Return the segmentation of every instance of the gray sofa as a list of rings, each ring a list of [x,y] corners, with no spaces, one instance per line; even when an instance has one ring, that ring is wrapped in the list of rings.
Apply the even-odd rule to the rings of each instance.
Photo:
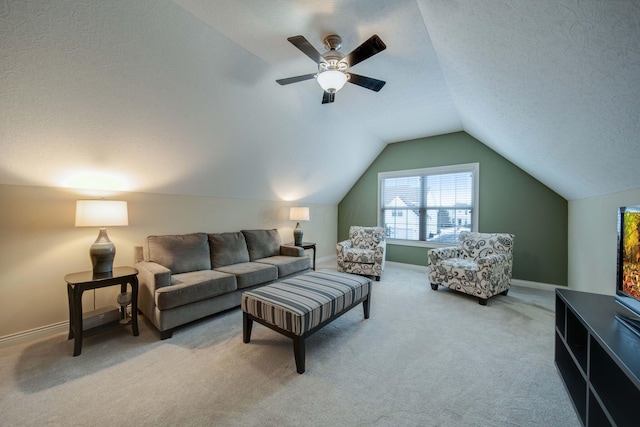
[[[282,245],[278,231],[274,230],[243,230],[239,232],[217,233],[198,233],[179,235],[147,236],[142,247],[135,247],[135,266],[138,270],[139,290],[138,308],[160,332],[161,339],[171,338],[174,328],[190,322],[240,305],[242,292],[287,277],[291,277],[310,270],[312,262],[301,247]]]

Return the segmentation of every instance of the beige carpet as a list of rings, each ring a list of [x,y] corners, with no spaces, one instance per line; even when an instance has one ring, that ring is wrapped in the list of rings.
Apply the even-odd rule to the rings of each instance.
[[[170,340],[161,341],[146,320],[140,321],[140,336],[133,337],[126,328],[85,339],[82,356],[72,358],[72,341],[66,340],[66,334],[0,349],[0,424],[10,426],[104,426],[109,425],[282,426],[580,426],[553,362],[554,326],[554,292],[513,287],[507,297],[497,296],[484,307],[471,298],[442,288],[432,292],[425,273],[389,264],[380,282],[374,282],[370,320],[364,320],[361,307],[355,308],[307,340],[306,374],[296,374],[291,341],[256,323],[250,344],[242,343],[242,317],[239,308],[178,329]]]

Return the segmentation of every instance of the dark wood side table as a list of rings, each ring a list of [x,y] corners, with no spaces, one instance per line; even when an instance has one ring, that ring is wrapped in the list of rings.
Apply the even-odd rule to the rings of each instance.
[[[137,317],[138,283],[137,276],[138,270],[131,267],[115,267],[111,273],[94,274],[93,271],[87,271],[68,274],[65,277],[67,288],[69,304],[69,339],[75,338],[73,356],[78,356],[81,352],[83,336],[89,336],[109,329],[112,325],[103,325],[84,331],[83,326],[82,297],[84,291],[117,285],[121,287],[123,293],[127,291],[127,284],[131,285],[132,296],[131,301],[131,320],[125,324],[119,323],[114,324],[118,326],[132,325],[133,336],[139,336]],[[126,307],[121,307],[121,316],[126,316]]]
[[[315,272],[316,266],[316,243],[312,242],[304,242],[303,241],[301,245],[295,245],[294,242],[287,243],[287,245],[302,247],[303,249],[308,250],[310,249],[313,250],[313,256],[312,261],[313,259],[313,266],[312,268]]]

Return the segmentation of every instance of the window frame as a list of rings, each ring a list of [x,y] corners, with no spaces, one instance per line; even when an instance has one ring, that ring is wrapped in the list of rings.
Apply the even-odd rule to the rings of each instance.
[[[478,232],[479,210],[479,184],[480,166],[478,162],[472,163],[432,167],[416,169],[381,172],[378,173],[377,216],[377,225],[384,227],[383,221],[382,192],[383,187],[382,183],[384,179],[393,178],[435,175],[442,175],[469,172],[473,174],[472,216],[472,232]],[[431,242],[416,240],[394,239],[386,238],[387,243],[395,245],[433,248],[442,247],[448,247],[456,244],[452,242],[446,243]]]

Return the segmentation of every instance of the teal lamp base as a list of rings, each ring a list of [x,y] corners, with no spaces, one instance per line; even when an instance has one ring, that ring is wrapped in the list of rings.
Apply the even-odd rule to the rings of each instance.
[[[92,245],[90,249],[90,256],[93,267],[93,273],[95,274],[112,272],[114,259],[116,250],[115,245],[110,240],[107,234],[106,228],[100,228],[99,235],[95,242]]]
[[[302,245],[303,233],[302,229],[300,227],[300,223],[298,222],[293,232],[294,236],[294,245],[296,246],[300,246]]]

